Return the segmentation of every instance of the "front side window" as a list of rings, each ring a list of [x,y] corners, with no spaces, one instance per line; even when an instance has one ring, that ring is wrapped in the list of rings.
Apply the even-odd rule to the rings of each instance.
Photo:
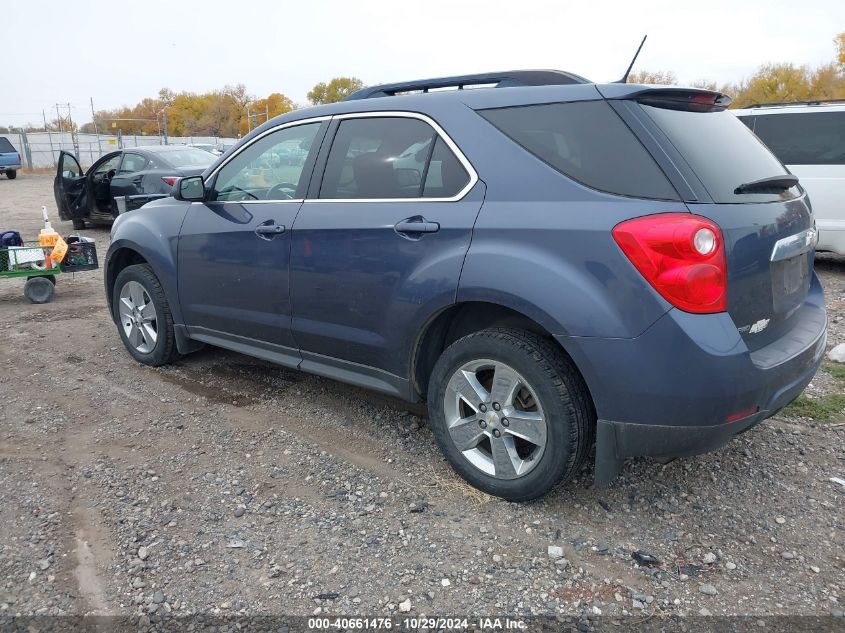
[[[312,150],[313,143],[321,124],[316,122],[280,129],[261,138],[239,153],[219,171],[214,186],[212,199],[220,201],[285,200],[303,197],[300,184],[304,185],[303,172],[307,157]]]
[[[419,119],[400,117],[364,117],[344,120],[340,123],[329,154],[320,191],[320,199],[366,199],[449,198],[458,194],[469,183],[469,175],[445,142],[430,125]]]
[[[76,158],[68,153],[62,153],[60,161],[60,172],[63,178],[76,178],[82,176],[82,171]]]
[[[845,111],[840,112],[811,112],[758,115],[754,130],[757,135],[785,165],[845,165]]]
[[[94,171],[94,175],[101,175],[106,174],[111,171],[117,169],[121,156],[120,154],[116,154],[116,155],[108,159],[99,165]]]

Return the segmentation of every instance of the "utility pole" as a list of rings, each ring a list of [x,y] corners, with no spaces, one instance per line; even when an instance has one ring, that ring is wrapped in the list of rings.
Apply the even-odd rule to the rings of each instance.
[[[67,112],[68,130],[71,136],[71,143],[77,156],[79,155],[78,140],[74,131],[71,110],[71,105],[68,101],[67,103],[57,103],[56,106],[57,116],[59,121],[60,133],[64,134],[64,128],[61,115],[59,109],[61,107],[67,108]]]
[[[102,152],[101,141],[96,120],[95,110],[94,109],[93,99],[91,96],[90,100],[92,115],[92,122],[94,126],[95,132],[97,138],[98,148],[99,155],[102,156]]]
[[[168,146],[168,125],[166,107],[163,111],[164,134],[164,144]]]
[[[51,153],[51,161],[54,167],[56,166],[56,160],[53,147],[51,133],[47,123],[45,110],[42,108],[42,115],[44,123],[45,131],[47,132]]]
[[[56,103],[57,120],[58,122],[60,135],[64,133],[62,118],[60,114],[59,109],[60,104]],[[62,141],[61,136],[60,138],[60,146]]]

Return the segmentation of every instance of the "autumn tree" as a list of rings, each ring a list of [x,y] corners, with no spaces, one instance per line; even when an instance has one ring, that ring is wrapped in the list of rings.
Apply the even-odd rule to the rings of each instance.
[[[363,81],[355,77],[337,77],[327,83],[321,82],[317,84],[307,93],[307,97],[311,103],[315,105],[331,103],[341,101],[354,92],[364,87]]]
[[[836,44],[838,53],[837,57],[838,65],[845,71],[845,32],[844,32],[837,35],[834,39],[834,43]]]
[[[249,105],[250,116],[253,118],[251,122],[245,110],[239,124],[239,130],[240,136],[248,133],[251,129],[264,122],[282,114],[292,111],[295,107],[294,102],[282,93],[272,93],[266,98],[256,100]]]
[[[672,85],[677,85],[678,81],[674,72],[670,71],[651,71],[643,70],[641,71],[634,71],[629,74],[627,79],[627,83],[638,84],[649,84]]]

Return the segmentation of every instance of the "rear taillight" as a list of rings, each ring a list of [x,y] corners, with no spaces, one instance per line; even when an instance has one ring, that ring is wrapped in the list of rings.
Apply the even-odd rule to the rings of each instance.
[[[637,218],[620,223],[611,231],[615,241],[636,268],[655,289],[674,306],[685,311],[695,313],[712,313],[726,311],[726,265],[724,245],[720,228],[713,222],[700,216],[683,213],[665,213]]]
[[[172,187],[176,182],[178,179],[178,177],[162,177],[162,180],[168,185]]]

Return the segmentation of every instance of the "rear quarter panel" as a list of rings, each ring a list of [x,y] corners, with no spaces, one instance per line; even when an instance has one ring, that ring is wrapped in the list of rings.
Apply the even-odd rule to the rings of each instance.
[[[458,301],[484,301],[503,305],[529,316],[552,334],[568,336],[636,337],[670,308],[628,261],[612,238],[611,229],[620,222],[637,216],[663,212],[688,212],[683,202],[642,200],[602,193],[570,180],[513,142],[477,114],[467,108],[467,119],[453,138],[461,146],[487,186],[487,194],[475,227],[457,293]]]

